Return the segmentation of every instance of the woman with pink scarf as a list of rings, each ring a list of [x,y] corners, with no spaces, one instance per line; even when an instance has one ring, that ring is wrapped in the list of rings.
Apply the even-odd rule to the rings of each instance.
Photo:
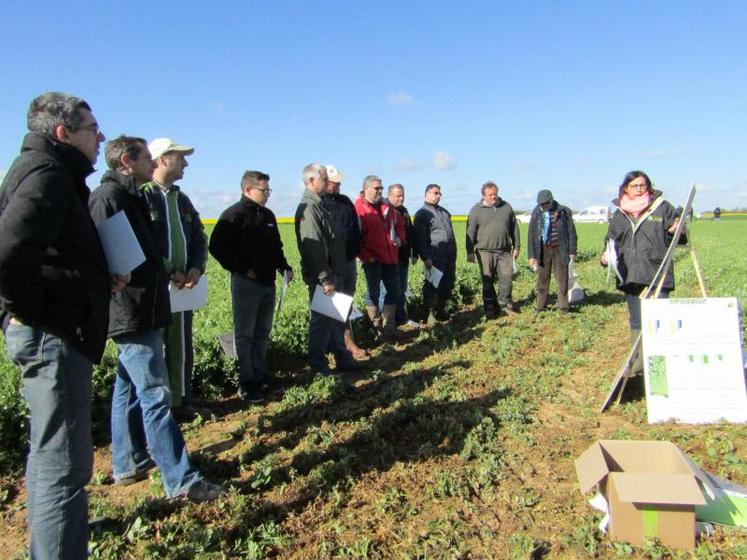
[[[628,306],[631,337],[634,341],[640,332],[641,326],[641,305],[639,296],[651,283],[671,242],[679,221],[675,208],[663,199],[661,192],[653,189],[651,181],[647,174],[641,171],[632,171],[626,174],[619,189],[618,198],[612,202],[617,208],[610,221],[605,241],[613,240],[617,255],[617,267],[621,278],[617,278],[617,288],[623,292]],[[665,276],[659,297],[665,298],[675,288],[673,266],[670,266]],[[607,266],[607,257],[604,253],[599,261],[603,266]],[[680,245],[686,243],[684,231],[679,241]]]

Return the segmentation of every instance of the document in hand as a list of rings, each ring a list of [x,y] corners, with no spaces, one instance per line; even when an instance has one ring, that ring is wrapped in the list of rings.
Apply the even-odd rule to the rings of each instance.
[[[443,272],[437,269],[434,265],[429,269],[425,269],[424,273],[426,278],[435,288],[439,288],[438,287],[443,276]]]
[[[614,272],[618,279],[623,283],[623,279],[617,267],[617,255],[613,239],[609,239],[606,246],[605,254],[607,262],[608,270],[608,275],[607,280],[609,280],[610,272]]]
[[[187,288],[179,289],[173,283],[169,283],[169,290],[172,313],[194,310],[205,306],[207,302],[207,285],[208,283],[207,276],[202,276],[197,284],[192,288]]]
[[[109,272],[124,275],[128,274],[145,261],[145,256],[124,211],[120,211],[98,225],[98,233],[108,264]]]
[[[279,315],[284,301],[288,286],[290,282],[289,272],[285,271],[283,274],[283,281],[279,298],[276,310],[276,319]]]
[[[321,286],[317,284],[311,303],[311,310],[332,318],[342,322],[346,322],[353,302],[353,297],[336,291],[331,297],[325,294]]]

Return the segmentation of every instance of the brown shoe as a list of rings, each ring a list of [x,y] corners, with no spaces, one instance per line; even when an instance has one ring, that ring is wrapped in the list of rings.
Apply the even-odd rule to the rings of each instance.
[[[359,347],[355,342],[352,336],[351,328],[346,328],[344,332],[344,339],[345,345],[347,350],[350,351],[354,359],[359,360],[364,359],[369,356],[369,353],[365,350]]]

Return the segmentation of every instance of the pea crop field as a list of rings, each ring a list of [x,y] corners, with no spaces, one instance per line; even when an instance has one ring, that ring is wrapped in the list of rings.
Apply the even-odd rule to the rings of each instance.
[[[598,263],[606,225],[579,223],[578,273],[587,297],[568,317],[553,311],[534,314],[534,276],[526,264],[526,226],[522,226],[522,251],[513,291],[521,313],[488,321],[483,318],[477,267],[466,262],[463,247],[465,224],[458,222],[459,262],[452,320],[421,331],[405,343],[374,348],[366,373],[340,377],[313,377],[304,363],[308,310],[307,291],[299,280],[293,281],[271,336],[270,362],[287,387],[283,398],[250,407],[235,396],[236,366],[222,354],[216,337],[231,329],[229,277],[212,259],[208,265],[209,304],[195,314],[195,388],[209,414],[182,425],[192,460],[208,479],[227,488],[227,496],[208,504],[176,504],[164,498],[157,469],[146,480],[124,488],[112,485],[108,417],[116,354],[111,346],[94,374],[94,434],[96,447],[94,474],[90,485],[91,559],[158,559],[293,558],[327,559],[678,558],[721,559],[747,558],[747,530],[720,526],[692,551],[671,551],[654,540],[641,548],[611,541],[597,529],[601,516],[579,491],[573,460],[597,439],[650,439],[674,442],[706,471],[747,486],[747,432],[745,426],[725,423],[709,425],[647,424],[642,382],[631,381],[622,402],[601,415],[598,411],[630,346],[625,303]],[[25,558],[25,495],[22,482],[27,425],[18,372],[0,351],[0,557]],[[724,219],[689,224],[689,239],[699,258],[709,296],[734,296],[747,303],[747,268],[744,253],[747,219]],[[700,296],[688,245],[675,253],[677,288],[672,297]],[[411,316],[421,319],[422,263],[410,268]],[[292,225],[282,225],[286,254],[297,273],[299,262]],[[359,342],[371,346],[371,334],[362,319],[354,324]],[[364,283],[360,274],[355,306],[363,309]]]

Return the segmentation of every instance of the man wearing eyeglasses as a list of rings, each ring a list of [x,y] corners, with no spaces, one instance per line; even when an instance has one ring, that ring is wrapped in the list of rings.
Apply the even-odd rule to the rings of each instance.
[[[269,186],[270,176],[260,171],[246,171],[241,178],[242,199],[224,211],[217,222],[210,239],[209,250],[223,268],[231,272],[231,284],[234,342],[239,370],[239,396],[249,403],[260,403],[264,401],[264,392],[283,392],[283,387],[279,380],[268,372],[266,357],[275,304],[275,274],[285,274],[289,282],[293,277],[293,272],[285,257],[275,214],[265,206],[271,193]]]
[[[91,430],[92,364],[100,360],[106,343],[110,292],[122,289],[127,278],[109,278],[107,262],[87,206],[90,192],[85,181],[98,157],[100,143],[105,139],[87,103],[80,98],[51,91],[32,100],[27,113],[27,130],[19,156],[10,167],[0,187],[0,316],[7,354],[21,370],[23,390],[30,412],[30,448],[26,471],[29,553],[31,558],[87,558],[88,525],[86,485],[92,475],[93,449]]]
[[[530,219],[528,237],[528,264],[537,274],[536,290],[537,294],[536,311],[540,312],[546,309],[551,273],[555,274],[558,291],[557,311],[565,314],[569,313],[568,284],[568,264],[576,258],[577,240],[575,227],[570,209],[558,203],[548,189],[539,190],[537,198],[537,205],[533,211]]]
[[[150,209],[150,216],[156,231],[158,243],[162,253],[166,270],[175,289],[192,289],[199,281],[205,270],[207,257],[206,236],[199,214],[188,197],[175,182],[183,178],[184,170],[189,165],[185,157],[194,153],[193,147],[180,145],[168,138],[156,138],[147,145],[156,165],[152,180],[144,184],[141,188]],[[164,334],[166,362],[168,367],[174,417],[180,420],[190,420],[196,413],[191,407],[191,383],[194,358],[192,335],[193,311],[172,313],[172,319]]]

